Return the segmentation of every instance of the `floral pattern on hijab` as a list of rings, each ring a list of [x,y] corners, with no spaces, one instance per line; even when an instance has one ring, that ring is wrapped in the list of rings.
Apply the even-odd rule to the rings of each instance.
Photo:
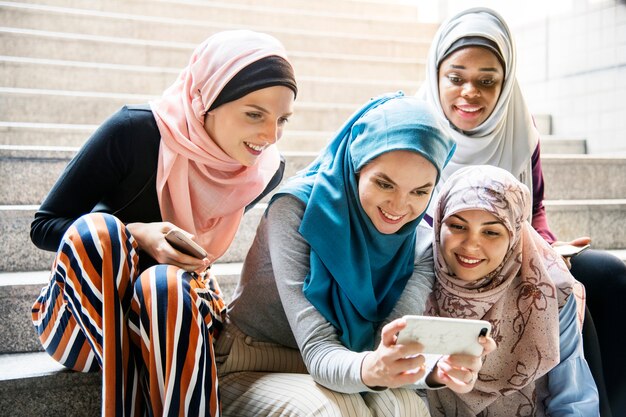
[[[435,213],[434,226],[435,288],[427,303],[427,315],[489,320],[493,327],[492,336],[498,345],[497,349],[486,357],[473,391],[466,394],[457,394],[448,389],[428,392],[432,416],[475,416],[487,409],[489,416],[520,416],[535,415],[535,381],[559,363],[559,310],[566,303],[576,283],[562,259],[535,231],[527,220],[531,209],[529,190],[506,170],[490,166],[470,166],[454,173],[442,187]],[[442,224],[453,214],[476,209],[485,210],[499,219],[509,232],[510,237],[508,250],[500,266],[481,281],[469,283],[459,279],[450,273],[443,257],[440,238]]]

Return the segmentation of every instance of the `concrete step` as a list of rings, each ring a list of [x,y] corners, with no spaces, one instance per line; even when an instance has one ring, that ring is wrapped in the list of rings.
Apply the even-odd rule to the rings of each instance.
[[[567,241],[583,236],[588,236],[592,238],[592,247],[599,249],[619,249],[625,246],[626,238],[626,199],[602,200],[548,200],[544,201],[550,228],[560,240]]]
[[[0,206],[0,249],[0,272],[9,272],[43,270],[50,268],[54,253],[37,249],[30,240],[29,234],[31,221],[38,206],[34,205],[16,205],[14,206]],[[267,206],[260,202],[244,216],[239,229],[231,246],[220,260],[227,263],[243,261],[252,242],[260,217]]]
[[[93,63],[7,56],[0,56],[0,87],[86,92],[129,94],[159,95],[174,82],[180,71],[178,68],[171,68]],[[418,81],[395,80],[391,79],[373,80],[354,78],[335,78],[298,75],[298,101],[355,103],[355,107],[369,98],[387,91],[403,90],[408,94],[413,94],[419,87]]]
[[[59,7],[0,2],[0,26],[56,32],[119,37],[125,38],[179,42],[198,44],[213,33],[234,27],[230,20],[213,21],[164,18],[115,13],[104,13],[97,11],[76,10]],[[430,38],[419,40],[414,37],[391,37],[381,30],[380,35],[374,37],[368,32],[322,32],[312,27],[307,13],[302,13],[290,22],[294,29],[285,28],[277,25],[273,27],[242,25],[250,29],[264,31],[281,39],[288,50],[313,52],[342,53],[360,55],[425,57],[430,43]],[[159,27],[158,31],[153,30],[155,26]],[[264,20],[257,20],[256,25]],[[306,21],[306,25],[300,23]]]
[[[32,123],[6,122],[0,121],[0,145],[5,145],[25,147],[53,147],[57,148],[69,147],[76,148],[81,146],[99,125],[89,125],[46,123]],[[324,146],[329,138],[333,135],[333,131],[299,131],[289,130],[278,144],[280,151],[290,151],[294,150],[316,152]]]
[[[209,25],[214,24],[227,24],[231,27],[255,27],[271,29],[282,28],[300,30],[304,28],[321,32],[366,33],[394,36],[406,36],[414,38],[432,37],[433,30],[417,24],[418,19],[416,6],[406,3],[383,1],[336,1],[328,0],[311,2],[306,0],[297,0],[293,2],[286,0],[241,0],[225,2],[221,1],[151,1],[147,0],[141,1],[110,0],[105,2],[97,2],[86,0],[31,0],[18,2],[22,5],[28,4],[35,8],[49,7],[66,8],[75,13],[81,10],[89,14],[99,11],[104,15],[125,14],[142,18],[160,18],[161,24],[176,19],[183,19],[193,21],[202,21]]]
[[[587,154],[587,149],[586,140],[582,138],[566,137],[555,135],[541,135],[541,155],[550,154]]]
[[[582,236],[592,236],[594,248],[603,249],[618,249],[625,246],[626,238],[626,199],[608,200],[549,200],[545,202],[550,227],[561,240],[567,240]],[[44,270],[50,267],[52,259],[52,253],[39,250],[31,242],[29,236],[30,225],[37,206],[16,205],[18,206],[0,206],[0,235],[4,237],[0,241],[0,271],[12,272],[38,270]],[[243,220],[232,246],[221,259],[224,262],[240,262],[244,259],[253,239],[260,218],[266,206],[261,203],[247,213]]]
[[[158,98],[158,96],[88,92],[75,92],[60,90],[45,90],[4,88],[0,87],[0,117],[3,122],[79,124],[99,124],[126,104],[146,103],[150,100]],[[287,130],[324,131],[333,131],[339,128],[355,109],[354,104],[330,103],[320,103],[296,101],[294,105],[294,114],[290,119]]]
[[[185,66],[196,44],[165,41],[158,41],[91,35],[84,35],[2,27],[0,31],[0,55],[33,58],[93,62],[101,62],[115,64],[181,68]],[[419,57],[383,57],[371,55],[320,53],[296,50],[288,52],[297,75],[313,75],[321,77],[348,77],[353,76],[357,67],[359,78],[370,79],[395,79],[422,80],[424,73],[424,59]]]
[[[0,355],[0,410],[4,416],[23,417],[42,415],[54,415],[72,417],[97,417],[101,415],[101,372],[83,373],[68,371],[43,352],[31,353]]]
[[[547,155],[541,157],[545,183],[545,197],[552,200],[615,199],[626,198],[626,183],[618,179],[626,177],[626,157],[603,157],[587,155]],[[76,148],[18,146],[0,145],[0,175],[5,179],[0,187],[0,205],[40,204],[66,165],[76,153]],[[302,169],[317,156],[317,152],[284,150],[283,145],[303,140],[292,136],[288,131],[279,143],[279,148],[287,160],[285,180]],[[311,137],[311,142],[316,141],[320,146],[333,136],[329,132],[328,136]],[[596,184],[605,184],[601,188]]]
[[[76,148],[42,147],[20,147],[0,145],[0,175],[5,178],[0,187],[0,205],[37,205],[41,203],[67,164],[76,153]],[[284,180],[292,176],[311,162],[317,154],[310,152],[286,151],[282,153],[287,158]]]
[[[158,0],[154,1],[146,0],[113,0],[105,2],[95,2],[88,0],[17,0],[21,4],[31,4],[35,6],[45,5],[78,9],[99,10],[103,12],[110,12],[181,18],[192,18],[197,17],[198,11],[206,8],[217,9],[234,5],[239,8],[253,6],[283,10],[298,11],[304,10],[314,14],[328,15],[330,10],[337,16],[373,15],[373,18],[383,19],[412,20],[418,17],[416,7],[403,1],[385,0],[351,0],[343,1],[323,0],[312,2],[305,0],[237,0],[226,3],[218,0]]]
[[[35,300],[39,295],[42,288],[48,283],[50,273],[47,269],[42,271],[16,272],[0,272],[0,333],[2,337],[0,341],[0,354],[27,352],[35,352],[43,350],[31,321],[31,308]],[[224,298],[227,302],[231,299],[241,271],[242,263],[216,263],[212,268],[213,272],[217,278]],[[2,368],[0,364],[0,377]]]

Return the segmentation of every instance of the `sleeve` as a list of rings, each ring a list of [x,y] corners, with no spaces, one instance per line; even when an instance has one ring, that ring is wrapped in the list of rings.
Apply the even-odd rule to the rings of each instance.
[[[64,233],[77,218],[91,211],[102,198],[113,190],[124,176],[127,168],[127,158],[130,153],[125,147],[129,141],[121,140],[129,135],[130,124],[128,114],[128,110],[124,107],[101,125],[87,141],[70,162],[54,185],[37,211],[31,225],[30,235],[33,243],[38,247],[45,250],[56,251]]]
[[[532,212],[532,227],[550,244],[557,240],[555,236],[549,228],[545,208],[543,204],[544,198],[544,181],[540,158],[540,144],[538,143],[531,160],[532,172],[532,182],[533,194],[532,199],[533,203]]]
[[[588,417],[599,416],[599,398],[597,388],[587,363],[583,356],[582,345],[582,337],[578,325],[575,297],[570,296],[566,304],[561,310],[559,315],[560,329],[560,363],[548,373],[548,386],[549,394],[545,401],[547,415],[554,417]]]
[[[334,391],[346,393],[355,393],[375,390],[362,383],[361,376],[361,364],[364,358],[369,352],[353,352],[346,348],[341,342],[335,328],[306,298],[302,290],[305,278],[310,268],[309,260],[310,247],[298,231],[304,211],[304,204],[292,196],[285,196],[274,201],[268,210],[267,219],[269,250],[277,287],[285,313],[308,370],[316,382]],[[424,265],[420,265],[419,270],[428,268]],[[423,384],[418,387],[427,386]]]
[[[302,290],[305,278],[310,268],[309,260],[310,247],[298,231],[304,211],[304,204],[292,196],[284,196],[273,202],[267,210],[268,245],[277,288],[287,318],[308,370],[315,381],[332,390],[347,393],[355,393],[370,390],[361,382],[360,371],[361,363],[367,352],[358,353],[350,351],[340,341],[336,330],[306,298]]]

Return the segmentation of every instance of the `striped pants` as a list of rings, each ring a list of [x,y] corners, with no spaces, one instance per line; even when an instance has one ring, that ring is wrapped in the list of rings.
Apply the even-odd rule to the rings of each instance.
[[[247,416],[298,417],[426,417],[431,416],[424,401],[415,390],[398,388],[360,394],[347,394],[334,391],[317,384],[307,372],[299,350],[257,340],[246,335],[233,324],[227,324],[216,343],[215,349],[224,416],[243,417]]]
[[[68,368],[83,372],[102,370],[102,416],[221,416],[213,345],[214,333],[222,324],[225,307],[214,279],[200,279],[174,266],[158,265],[139,274],[135,240],[117,218],[106,214],[89,214],[78,219],[68,230],[63,238],[53,265],[50,281],[42,290],[32,309],[32,318],[43,347],[56,360]]]

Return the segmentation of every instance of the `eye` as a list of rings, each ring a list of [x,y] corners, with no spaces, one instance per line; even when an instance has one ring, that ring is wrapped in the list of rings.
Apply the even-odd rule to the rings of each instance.
[[[502,235],[503,234],[498,231],[494,230],[485,230],[484,233],[486,235],[489,237],[498,237]]]
[[[282,117],[278,119],[278,124],[280,125],[284,125],[288,123],[289,121],[290,120],[286,117]]]
[[[448,80],[453,84],[458,85],[462,83],[462,78],[454,74],[451,74],[447,76]]]
[[[417,189],[412,191],[412,194],[418,196],[418,197],[431,195],[430,194],[430,190],[426,189]]]
[[[384,181],[380,180],[376,180],[375,182],[378,187],[383,190],[389,190],[393,188],[394,187],[390,184]]]
[[[491,79],[484,79],[486,80],[481,80],[480,83],[482,86],[486,86],[488,87],[493,86],[496,82],[495,80]]]
[[[262,114],[258,112],[246,112],[246,116],[249,118],[253,120],[258,120],[262,118]]]
[[[465,228],[462,224],[456,223],[448,223],[447,226],[450,230],[455,231],[461,231],[465,229]]]

